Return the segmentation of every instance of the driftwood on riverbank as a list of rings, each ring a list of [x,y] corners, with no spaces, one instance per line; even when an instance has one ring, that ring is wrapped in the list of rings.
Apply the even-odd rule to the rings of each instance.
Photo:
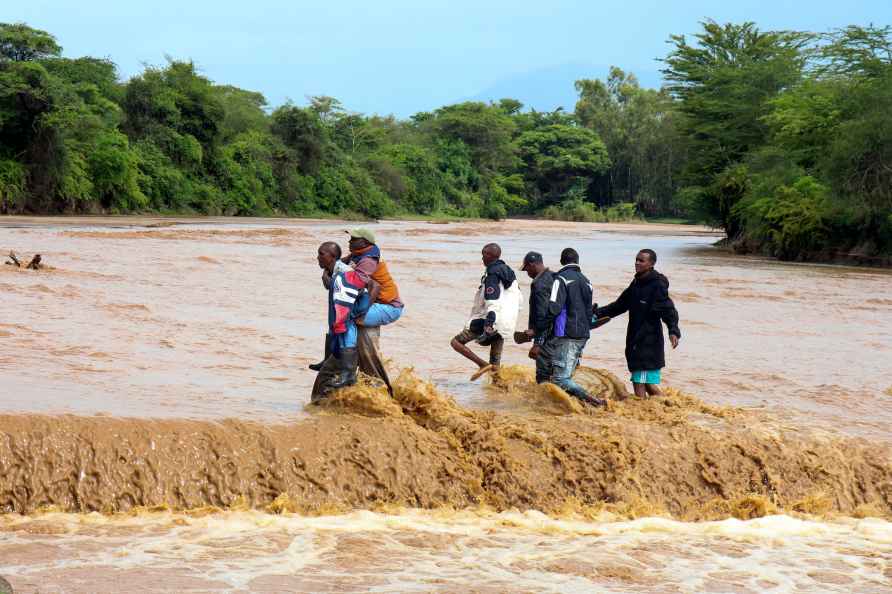
[[[24,268],[32,270],[38,270],[44,266],[41,264],[42,258],[40,254],[36,254]],[[8,255],[9,260],[4,263],[7,265],[12,265],[22,269],[23,265],[14,252],[10,251]]]

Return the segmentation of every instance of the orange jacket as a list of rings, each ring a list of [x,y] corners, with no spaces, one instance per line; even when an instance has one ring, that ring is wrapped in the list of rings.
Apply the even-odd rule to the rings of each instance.
[[[352,266],[361,273],[367,274],[373,280],[381,286],[376,302],[387,304],[394,302],[398,305],[402,305],[399,298],[399,293],[397,285],[390,274],[386,263],[381,260],[380,250],[375,244],[351,253],[349,259]],[[375,265],[373,270],[370,261],[374,261]]]

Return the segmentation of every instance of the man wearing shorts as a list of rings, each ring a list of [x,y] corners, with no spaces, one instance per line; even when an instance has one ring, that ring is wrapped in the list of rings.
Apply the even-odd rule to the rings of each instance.
[[[486,244],[482,250],[482,261],[486,268],[477,291],[469,320],[464,330],[452,339],[451,345],[454,350],[473,362],[478,366],[478,371],[471,376],[471,380],[476,380],[484,374],[498,369],[504,344],[504,336],[513,334],[520,305],[520,294],[514,271],[501,259],[501,249],[496,243]],[[479,345],[490,347],[489,362],[484,361],[465,345],[476,340]]]
[[[608,316],[612,318],[629,311],[629,321],[627,329],[625,354],[636,396],[644,398],[650,395],[660,395],[661,370],[665,365],[664,342],[662,323],[666,324],[672,349],[676,348],[681,337],[678,313],[668,293],[669,280],[653,268],[658,258],[654,250],[644,249],[636,254],[634,279],[616,301],[604,307],[597,308],[594,313],[597,318]]]

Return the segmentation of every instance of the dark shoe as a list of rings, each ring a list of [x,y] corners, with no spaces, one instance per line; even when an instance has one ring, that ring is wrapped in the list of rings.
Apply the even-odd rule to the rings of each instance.
[[[317,363],[311,364],[308,365],[308,368],[312,370],[317,372],[321,370],[321,369],[324,364],[324,360]]]

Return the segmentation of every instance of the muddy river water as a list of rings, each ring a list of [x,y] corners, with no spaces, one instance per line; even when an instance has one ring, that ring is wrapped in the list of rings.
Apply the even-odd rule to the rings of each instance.
[[[321,357],[326,304],[314,251],[322,240],[345,241],[345,223],[279,220],[51,219],[0,218],[0,253],[41,254],[48,268],[34,272],[0,264],[0,572],[18,592],[705,592],[892,592],[892,272],[881,270],[787,263],[727,254],[711,246],[719,236],[698,226],[605,225],[523,221],[480,223],[383,222],[371,226],[407,306],[402,320],[382,331],[381,347],[395,377],[403,370],[395,403],[358,391],[373,404],[315,411],[307,406],[314,375],[305,366]],[[654,248],[679,312],[683,337],[663,373],[670,394],[660,402],[618,401],[595,415],[537,389],[524,374],[531,366],[524,347],[506,343],[503,361],[521,380],[469,382],[470,366],[448,346],[462,328],[481,274],[480,248],[491,240],[501,244],[505,261],[516,269],[527,249],[540,251],[554,270],[562,247],[576,247],[599,304],[614,300],[631,279],[636,251]],[[625,320],[620,318],[594,331],[581,363],[628,380],[623,353]],[[529,279],[518,271],[522,293],[528,295]]]

